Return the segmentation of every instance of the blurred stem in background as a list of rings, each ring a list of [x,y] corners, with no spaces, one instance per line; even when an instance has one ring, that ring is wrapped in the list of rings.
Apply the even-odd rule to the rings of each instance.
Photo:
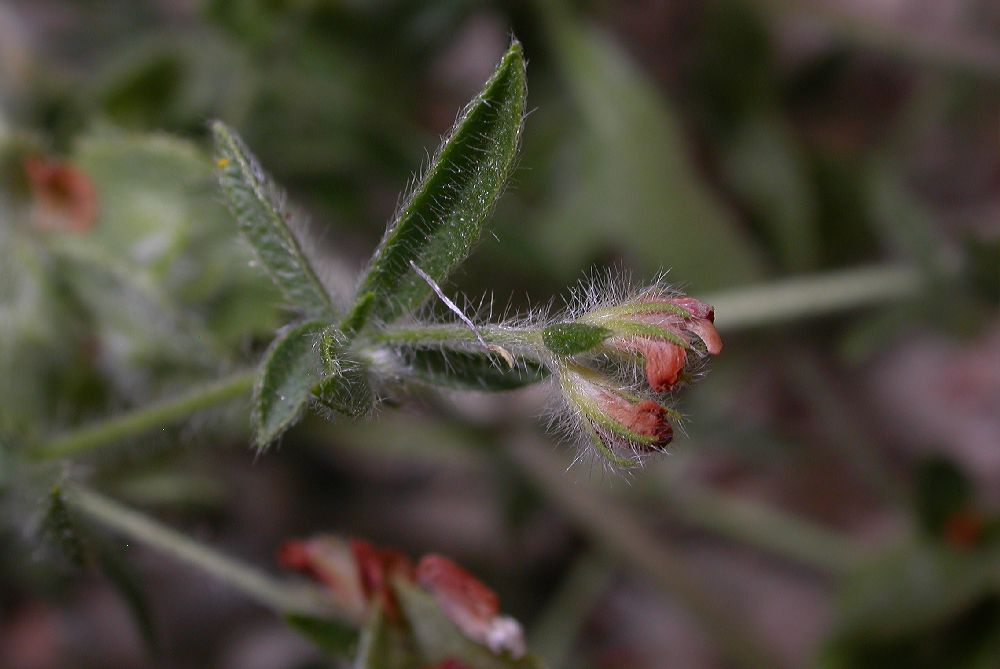
[[[184,420],[194,413],[211,408],[247,394],[253,387],[257,370],[248,370],[236,373],[220,381],[195,388],[180,396],[147,406],[104,421],[97,422],[54,438],[32,449],[31,454],[35,458],[46,460],[75,456],[119,442],[127,438],[143,434],[170,424]]]
[[[134,541],[163,552],[216,578],[264,605],[283,613],[294,613],[324,616],[347,621],[346,615],[332,608],[329,599],[321,589],[308,585],[283,582],[201,544],[145,515],[130,509],[79,484],[66,485],[66,499],[75,508],[92,520]]]

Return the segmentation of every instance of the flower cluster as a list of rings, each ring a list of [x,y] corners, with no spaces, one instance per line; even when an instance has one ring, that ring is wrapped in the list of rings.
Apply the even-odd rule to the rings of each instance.
[[[663,451],[672,440],[676,412],[664,405],[668,395],[693,379],[695,367],[707,356],[721,353],[722,341],[714,325],[714,311],[711,306],[696,299],[671,292],[660,284],[613,301],[586,305],[571,319],[551,326],[545,332],[546,345],[554,355],[561,390],[576,428],[582,427],[588,442],[604,460],[616,466],[633,467],[641,464],[646,456]]]
[[[520,625],[515,619],[500,614],[499,599],[495,592],[449,558],[434,554],[424,555],[415,566],[406,555],[396,549],[379,547],[358,538],[346,540],[336,536],[322,535],[317,537],[286,542],[279,551],[279,560],[284,566],[307,574],[327,587],[340,608],[358,620],[364,619],[376,604],[393,621],[402,621],[403,616],[394,585],[397,580],[415,584],[432,597],[445,616],[460,629],[465,636],[499,654],[505,652],[517,659],[525,654],[524,636]]]

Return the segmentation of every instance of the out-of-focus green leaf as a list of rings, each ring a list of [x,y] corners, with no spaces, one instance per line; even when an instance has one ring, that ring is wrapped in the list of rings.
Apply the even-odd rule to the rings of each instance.
[[[105,113],[121,126],[139,129],[166,129],[183,132],[200,132],[206,118],[239,114],[246,105],[250,92],[251,72],[242,52],[235,50],[231,43],[217,38],[217,33],[196,29],[183,31],[151,31],[100,53],[105,66],[99,69],[95,84],[97,101]]]
[[[50,244],[50,249],[60,261],[69,290],[76,296],[90,313],[95,328],[110,353],[122,359],[123,364],[132,365],[168,360],[173,364],[182,363],[196,368],[206,366],[221,355],[210,333],[143,274],[136,275],[130,266],[110,256],[94,245],[73,245],[70,240]]]
[[[405,350],[401,354],[406,362],[409,374],[427,384],[461,390],[502,391],[517,389],[540,381],[548,376],[548,369],[538,361],[525,358],[517,358],[513,369],[499,355],[459,350],[444,350],[435,348]]]
[[[402,633],[401,629],[394,628],[386,619],[380,607],[376,607],[362,631],[357,653],[352,664],[352,669],[414,669],[421,666],[409,642]]]
[[[934,669],[938,667],[979,667],[983,650],[995,647],[997,630],[1000,625],[1000,581],[996,573],[997,553],[995,549],[976,552],[960,552],[920,544],[904,547],[867,566],[853,577],[841,598],[839,620],[819,667],[861,669],[894,666]]]
[[[492,653],[489,649],[470,640],[446,617],[437,604],[430,596],[412,584],[400,580],[395,583],[395,591],[406,618],[410,625],[416,645],[425,662],[429,664],[439,663],[451,657],[477,669],[539,669],[543,667],[541,661],[529,654],[517,660]]]
[[[666,102],[605,35],[558,8],[556,3],[539,2],[559,67],[578,106],[585,126],[576,141],[583,154],[575,157],[582,167],[569,178],[563,177],[563,194],[540,231],[542,243],[551,250],[552,262],[562,263],[567,272],[591,258],[595,242],[623,251],[647,269],[672,268],[675,276],[700,291],[751,279],[761,268],[757,251],[699,179],[689,161],[680,125]]]
[[[868,191],[872,222],[883,237],[885,245],[897,254],[930,269],[941,269],[940,245],[935,233],[930,213],[914,196],[901,181],[898,167],[882,162],[873,163]]]
[[[763,230],[783,267],[792,270],[802,270],[815,267],[818,259],[818,243],[815,215],[815,205],[809,182],[804,176],[806,166],[786,128],[777,117],[770,115],[759,115],[745,121],[726,147],[724,163],[727,181],[752,211],[752,215]]]
[[[922,462],[917,472],[916,510],[921,527],[933,537],[938,537],[954,514],[965,511],[972,500],[972,484],[952,461],[942,456],[928,458]]]
[[[975,238],[968,238],[965,242],[966,253],[968,257],[967,268],[967,280],[978,290],[982,297],[995,305],[1000,303],[1000,238],[991,240]]]
[[[52,405],[48,391],[53,380],[71,367],[76,353],[65,304],[59,300],[51,266],[41,248],[6,220],[0,227],[0,371],[0,431],[26,435],[44,429],[47,417],[51,417]],[[0,202],[0,216],[4,215],[4,205]]]
[[[817,226],[820,239],[819,245],[821,266],[838,267],[873,258],[879,245],[867,190],[871,179],[871,164],[853,155],[844,155],[811,151],[807,157],[817,203]]]
[[[282,195],[235,132],[217,120],[212,126],[216,149],[218,172],[222,190],[242,232],[254,249],[259,259],[289,301],[309,315],[315,317],[334,317],[335,311],[329,296],[288,224],[291,217],[285,206]]]
[[[322,321],[310,321],[291,328],[278,336],[270,347],[262,362],[254,395],[254,408],[255,440],[258,447],[266,447],[299,419],[309,404],[313,387],[322,377],[323,366],[320,350],[322,333],[330,326]]]
[[[75,521],[71,516],[59,485],[55,485],[50,491],[43,524],[46,533],[60,550],[65,558],[74,566],[78,568],[85,566],[87,559],[87,553]]]
[[[486,220],[507,183],[518,148],[525,109],[526,85],[524,60],[520,43],[514,42],[481,92],[469,105],[384,236],[358,292],[359,297],[374,294],[374,302],[367,307],[372,318],[389,321],[414,310],[433,290],[409,265],[412,261],[437,282],[443,282],[452,270],[466,258],[477,241]]]
[[[106,132],[88,135],[78,142],[73,155],[74,163],[91,179],[98,194],[99,216],[94,228],[85,235],[67,233],[49,235],[54,243],[108,257],[139,281],[154,285],[172,302],[201,315],[207,326],[225,342],[243,341],[247,335],[270,333],[279,324],[275,290],[268,280],[250,265],[253,257],[246,245],[233,242],[231,217],[218,198],[209,156],[190,142],[158,135],[132,135]]]
[[[358,632],[354,629],[332,620],[299,614],[289,614],[283,617],[290,627],[317,646],[325,653],[333,657],[343,657],[349,655],[358,643]]]

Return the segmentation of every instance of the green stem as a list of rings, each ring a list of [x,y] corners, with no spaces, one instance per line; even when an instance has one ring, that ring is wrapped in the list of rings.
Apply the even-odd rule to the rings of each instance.
[[[55,459],[77,455],[117,442],[125,438],[135,436],[184,419],[195,412],[215,406],[249,393],[253,386],[256,375],[255,369],[237,373],[218,382],[196,388],[178,397],[154,404],[78,429],[37,445],[30,454],[34,457],[42,460]]]
[[[598,601],[610,586],[615,573],[610,559],[600,551],[590,551],[575,560],[560,584],[558,589],[534,625],[529,644],[533,653],[545,660],[547,666],[553,669],[563,669],[570,666],[571,653],[573,645]]]
[[[574,484],[566,478],[564,463],[551,453],[550,445],[516,434],[509,442],[508,451],[539,489],[562,507],[584,532],[614,555],[625,566],[630,566],[643,573],[666,593],[675,598],[691,613],[698,618],[719,643],[721,651],[735,664],[745,667],[764,667],[771,669],[784,666],[783,662],[752,633],[746,622],[733,616],[731,611],[715,599],[684,557],[672,551],[635,520],[633,515],[582,484]]]
[[[330,597],[322,590],[309,585],[283,582],[197,542],[157,521],[77,484],[66,487],[66,499],[77,510],[94,521],[148,547],[161,551],[226,583],[264,605],[283,613],[296,613],[350,620],[347,614],[334,608]]]
[[[402,345],[434,345],[451,343],[476,344],[480,342],[475,332],[463,325],[431,325],[429,326],[411,326],[396,328],[390,328],[376,332],[367,337],[368,341],[379,344]],[[539,349],[543,347],[541,330],[492,325],[477,326],[478,333],[486,343],[515,348],[519,347],[524,348]]]
[[[777,281],[705,296],[704,301],[714,306],[716,315],[715,325],[722,331],[734,331],[834,313],[848,309],[893,302],[918,296],[925,282],[918,269],[903,266],[868,266],[814,276]]]
[[[692,484],[672,481],[666,496],[671,501],[670,512],[685,523],[832,575],[843,574],[862,561],[866,552],[848,537],[764,505]]]

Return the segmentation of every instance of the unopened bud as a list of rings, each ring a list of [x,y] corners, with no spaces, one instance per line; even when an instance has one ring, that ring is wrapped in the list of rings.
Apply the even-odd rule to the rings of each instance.
[[[495,592],[453,561],[443,556],[431,554],[423,557],[417,566],[416,575],[418,584],[433,597],[445,615],[469,638],[488,647],[495,653],[507,652],[517,659],[525,653],[525,644],[522,628],[514,618],[499,615],[499,600]]]
[[[652,400],[634,397],[616,387],[611,380],[590,369],[576,365],[568,365],[562,370],[561,379],[563,391],[570,405],[576,408],[583,417],[588,434],[602,456],[614,465],[633,466],[639,464],[639,457],[650,453],[663,451],[673,438],[673,429],[668,419],[670,413],[667,408]]]
[[[24,166],[34,201],[33,219],[40,228],[63,230],[73,232],[87,232],[92,228],[97,217],[98,203],[96,191],[90,179],[76,167],[68,163],[39,158],[30,158],[25,161]]]
[[[709,305],[691,297],[662,297],[646,294],[616,306],[598,308],[583,316],[580,320],[607,328],[615,334],[607,340],[606,345],[618,350],[641,355],[645,362],[645,372],[651,389],[657,392],[669,392],[681,381],[689,359],[688,351],[698,351],[703,348],[705,354],[716,355],[722,351],[722,340],[714,326],[714,309]]]

